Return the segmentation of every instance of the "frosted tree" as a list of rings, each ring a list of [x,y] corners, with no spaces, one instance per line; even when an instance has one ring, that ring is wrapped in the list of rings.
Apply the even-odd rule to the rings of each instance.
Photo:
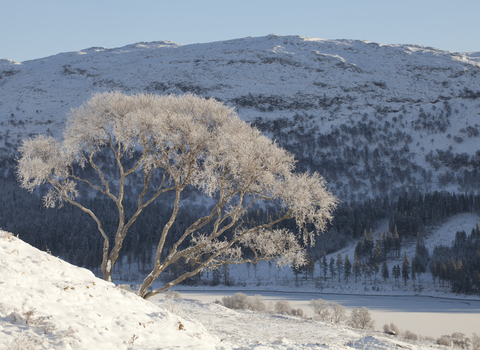
[[[322,321],[330,321],[331,319],[331,313],[330,306],[328,302],[322,299],[318,299],[316,300],[312,299],[309,304],[313,309],[314,310],[314,314]]]
[[[359,309],[357,308],[352,309],[350,317],[347,324],[353,328],[368,330],[373,330],[374,328],[374,321],[371,316],[369,308],[363,307]]]
[[[346,314],[346,308],[343,306],[337,303],[333,302],[331,305],[332,323],[337,324],[338,324],[347,319]]]
[[[43,203],[50,208],[66,201],[92,216],[104,240],[101,267],[104,279],[111,280],[111,273],[129,229],[146,207],[159,198],[171,201],[172,212],[168,221],[160,231],[152,270],[143,281],[139,294],[145,299],[205,270],[226,264],[252,262],[274,259],[279,266],[295,262],[303,264],[304,246],[314,244],[316,234],[322,231],[331,219],[338,200],[327,190],[325,181],[316,173],[294,173],[295,158],[238,117],[234,110],[212,99],[205,99],[191,95],[175,96],[161,96],[142,94],[130,96],[115,92],[95,95],[80,107],[70,112],[62,142],[49,137],[39,136],[25,140],[21,147],[17,170],[21,186],[31,191],[42,184],[50,187]],[[80,202],[78,184],[82,184],[114,201],[118,212],[118,226],[111,242],[97,214]],[[182,193],[186,188],[196,190],[211,198],[211,206],[207,213],[196,218],[186,229],[172,237],[171,229],[176,220],[182,200]],[[194,259],[194,269],[183,273],[174,280],[155,290],[148,290],[154,280],[176,262]],[[241,221],[243,216],[256,204],[272,203],[279,209],[276,215],[253,224]],[[292,218],[298,228],[298,235],[286,229],[274,229],[275,224]],[[137,204],[132,214],[126,215],[124,204],[126,195],[135,195]],[[84,176],[86,168],[90,168],[94,175]],[[254,256],[248,259],[244,253],[248,249]],[[166,247],[167,237],[173,242]],[[132,186],[135,190],[125,191]]]

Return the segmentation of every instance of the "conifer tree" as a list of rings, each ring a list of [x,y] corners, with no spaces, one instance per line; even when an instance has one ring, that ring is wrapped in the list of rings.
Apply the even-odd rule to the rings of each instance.
[[[330,261],[329,268],[331,277],[332,279],[332,283],[336,275],[335,260],[332,255]]]
[[[342,257],[340,253],[338,253],[336,262],[336,266],[338,275],[338,281],[340,282],[342,271],[344,270],[344,266]]]
[[[404,259],[402,264],[402,268],[401,272],[402,274],[402,278],[404,279],[405,287],[407,284],[407,280],[409,279],[410,275],[410,263],[406,254],[406,250],[404,250],[405,254]]]
[[[398,264],[392,268],[392,273],[394,277],[395,281],[395,282],[399,287],[399,279],[401,274],[401,270],[399,265]]]
[[[322,266],[323,273],[324,277],[325,282],[327,278],[328,264],[325,251],[323,251]]]
[[[373,257],[373,250],[374,246],[372,230],[371,228],[369,231],[368,237],[365,243],[364,243],[365,245],[366,257],[371,261]]]
[[[291,267],[294,274],[295,278],[296,285],[298,285],[298,277],[301,273],[300,268],[300,266],[296,264],[292,264],[292,266]]]
[[[386,283],[389,277],[389,275],[388,266],[386,261],[384,261],[382,265],[382,276],[383,278],[385,283]]]
[[[440,267],[439,279],[442,281],[442,287],[444,286],[444,282],[447,278],[447,268],[445,264],[443,262]]]
[[[348,283],[348,279],[351,275],[352,271],[351,273],[352,266],[351,261],[350,263],[348,256],[348,252],[345,257],[344,266],[344,276],[347,283]]]
[[[396,286],[397,282],[396,284],[397,280],[397,268],[395,264],[392,268],[392,275],[394,278],[394,286]]]
[[[454,279],[456,267],[456,265],[455,261],[453,257],[451,257],[446,266],[447,269],[446,278],[450,283],[451,287]]]
[[[382,261],[383,257],[383,254],[380,245],[379,241],[377,241],[375,245],[375,248],[373,254],[373,261],[374,263],[378,263]]]
[[[398,278],[397,276],[398,282],[398,286],[400,286],[400,279],[401,273],[401,269],[399,264],[397,264],[397,272]]]
[[[453,291],[456,292],[465,292],[466,287],[464,283],[465,271],[462,263],[459,259],[456,264],[456,269],[455,271]]]
[[[411,277],[413,284],[414,288],[415,287],[416,277],[417,276],[416,273],[416,266],[415,262],[416,264],[415,258],[412,259],[411,272]]]
[[[394,248],[394,241],[392,233],[387,229],[387,231],[385,243],[386,248],[384,249],[386,258],[388,258],[388,256],[390,253]]]
[[[397,226],[395,225],[393,238],[393,242],[394,248],[397,253],[397,258],[401,256],[400,255],[401,241],[398,233]]]
[[[308,274],[310,274],[312,280],[313,280],[315,268],[315,262],[313,258],[311,258],[308,264]]]
[[[365,280],[365,284],[366,284],[368,275],[368,269],[369,271],[367,263],[364,263],[362,266],[362,272],[364,276]]]
[[[212,284],[214,286],[216,286],[220,284],[221,278],[222,277],[221,273],[220,268],[216,268],[215,270],[214,268],[212,275],[213,275]]]
[[[422,235],[419,233],[417,233],[417,242],[415,256],[415,269],[417,273],[421,273],[426,272],[427,263],[429,259],[429,254],[428,250],[425,245]]]
[[[373,264],[374,276],[375,276],[374,278],[374,282],[376,285],[376,277],[379,271],[379,267],[377,263],[375,263]]]
[[[435,281],[438,276],[438,269],[436,263],[434,262],[430,267],[430,271],[432,275],[434,285],[435,287]]]
[[[222,267],[223,272],[224,284],[227,286],[231,285],[231,281],[230,274],[229,264],[223,264]]]
[[[358,258],[357,254],[355,253],[354,257],[353,272],[353,273],[355,277],[355,283],[357,283],[357,279],[360,275],[361,277],[361,267]]]
[[[372,264],[367,264],[367,266],[366,273],[369,279],[370,279],[370,283],[372,284],[372,278],[371,278],[374,273],[374,268]]]

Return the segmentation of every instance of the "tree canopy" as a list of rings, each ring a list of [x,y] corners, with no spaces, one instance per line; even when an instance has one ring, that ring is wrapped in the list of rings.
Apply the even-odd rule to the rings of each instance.
[[[294,157],[237,116],[234,110],[217,101],[191,95],[173,96],[161,96],[150,94],[126,95],[118,92],[95,94],[91,99],[70,113],[62,141],[41,135],[25,140],[21,147],[17,170],[18,178],[22,187],[32,191],[39,186],[47,184],[50,190],[44,197],[44,205],[51,208],[66,201],[92,216],[104,240],[102,270],[104,279],[111,280],[112,269],[130,227],[148,205],[160,197],[170,201],[173,208],[169,221],[161,229],[160,239],[157,243],[153,269],[143,282],[139,294],[145,298],[160,292],[207,268],[214,268],[222,264],[275,259],[279,265],[302,261],[303,246],[315,243],[315,234],[322,231],[331,219],[337,200],[328,190],[322,177],[316,173],[295,173]],[[186,188],[193,189],[210,198],[210,207],[175,238],[171,246],[166,246],[167,237],[183,200],[181,194]],[[118,210],[118,225],[113,242],[109,240],[97,215],[80,201],[80,184],[113,200]],[[153,281],[169,266],[180,259],[195,260],[194,268],[156,290],[148,291]],[[250,225],[241,219],[254,204],[263,205],[273,202],[278,208],[277,216]],[[287,219],[294,219],[299,233],[284,229],[275,229],[275,224]],[[126,213],[124,205],[125,196],[135,196],[138,204],[131,214]],[[245,254],[246,249],[252,253],[248,259]],[[113,167],[115,171],[106,171],[107,167]],[[161,256],[167,248],[168,254]]]

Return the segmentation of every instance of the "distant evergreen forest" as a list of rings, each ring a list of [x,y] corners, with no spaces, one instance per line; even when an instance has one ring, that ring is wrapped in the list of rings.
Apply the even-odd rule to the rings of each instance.
[[[469,294],[480,294],[480,228],[477,222],[476,228],[472,228],[471,233],[467,235],[464,230],[456,232],[455,239],[450,246],[446,245],[440,245],[435,247],[430,264],[430,270],[434,278],[438,278],[439,281],[443,286],[446,281],[453,292]]]
[[[381,264],[390,257],[400,257],[400,244],[403,239],[413,239],[422,234],[427,226],[440,224],[453,215],[460,213],[475,213],[480,215],[480,195],[439,192],[419,193],[403,193],[395,199],[387,196],[371,198],[361,201],[341,202],[334,214],[334,220],[326,232],[318,237],[315,246],[308,249],[309,258],[318,262],[327,254],[337,251],[353,240],[358,241],[356,253],[359,263],[368,267]],[[67,204],[60,208],[46,209],[41,200],[42,191],[32,194],[20,188],[13,174],[9,173],[0,179],[0,185],[3,189],[0,204],[0,227],[17,235],[26,242],[76,265],[89,269],[95,273],[99,273],[103,240],[93,220],[74,206]],[[428,269],[443,285],[446,281],[454,292],[480,294],[480,252],[480,230],[477,226],[469,236],[464,232],[459,232],[452,246],[438,246],[430,256],[417,246],[417,251],[415,266],[419,266],[416,271],[424,272]],[[171,214],[172,208],[168,200],[155,202],[145,210],[134,224],[124,243],[117,268],[131,270],[133,265],[142,273],[150,269],[154,247],[158,241],[161,230]],[[115,206],[111,200],[93,197],[86,199],[86,204],[103,220],[105,232],[113,239],[118,220]],[[191,205],[182,207],[165,247],[172,245],[176,236],[181,234],[192,221],[207,209],[204,205]],[[250,225],[269,216],[277,215],[276,208],[266,208],[257,207],[250,211],[244,219],[244,225]],[[371,230],[379,220],[389,220],[389,231],[380,235],[374,244]],[[280,226],[295,229],[294,221],[285,221]],[[171,274],[177,274],[187,266],[173,266]],[[133,199],[124,206],[133,210],[135,203]],[[185,283],[195,282],[194,278]]]

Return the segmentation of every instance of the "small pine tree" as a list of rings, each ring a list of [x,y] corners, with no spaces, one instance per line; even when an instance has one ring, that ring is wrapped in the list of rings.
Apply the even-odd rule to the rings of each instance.
[[[395,264],[392,269],[392,273],[394,277],[395,281],[395,284],[399,286],[399,280],[401,273],[400,267],[397,263],[396,267]]]
[[[397,258],[400,257],[401,240],[398,233],[397,227],[395,224],[394,231],[393,240],[394,248],[397,253]]]
[[[329,266],[330,274],[333,282],[334,277],[335,279],[336,274],[335,263],[335,259],[332,257],[331,257]]]
[[[374,263],[378,263],[382,261],[383,259],[383,254],[378,240],[377,240],[373,254],[373,261]]]
[[[358,258],[357,254],[355,253],[354,257],[353,272],[353,273],[355,277],[355,283],[357,283],[357,279],[360,275],[361,277],[361,267]]]
[[[379,271],[379,267],[377,263],[374,263],[373,267],[374,275],[375,276],[374,278],[374,282],[376,285],[376,277]]]
[[[435,281],[438,276],[438,269],[436,264],[434,261],[434,263],[430,265],[430,271],[432,275],[434,285],[435,287]]]
[[[351,261],[350,263],[348,256],[348,252],[345,257],[344,266],[344,276],[347,283],[348,283],[348,279],[351,275],[352,271],[351,273],[352,266]]]
[[[389,277],[389,275],[388,266],[386,261],[384,261],[382,265],[382,276],[383,278],[385,283],[386,283]]]
[[[229,264],[223,264],[222,266],[223,274],[224,284],[227,286],[232,285],[230,275]]]
[[[221,280],[221,272],[219,268],[217,268],[213,270],[212,275],[213,275],[212,280],[212,285],[215,286],[219,285]]]
[[[385,242],[385,246],[384,250],[386,255],[385,256],[387,259],[389,254],[391,256],[390,252],[394,250],[394,239],[392,233],[387,229],[386,239]]]
[[[295,276],[296,285],[297,283],[298,285],[298,277],[301,273],[301,267],[295,264],[292,264],[292,270]]]
[[[344,270],[344,266],[342,257],[340,253],[338,253],[336,262],[336,266],[338,275],[338,281],[340,282],[342,271]]]
[[[315,262],[313,258],[311,259],[310,260],[308,266],[308,273],[310,276],[312,280],[313,280],[315,268]]]
[[[362,267],[362,272],[364,276],[365,280],[365,284],[366,284],[368,275],[368,269],[369,271],[367,263],[364,263]]]
[[[426,272],[427,265],[429,258],[429,254],[428,250],[425,245],[422,235],[419,232],[417,235],[417,242],[415,256],[415,269],[417,273],[422,273]],[[413,268],[413,263],[412,266]]]
[[[456,263],[453,257],[451,257],[450,260],[449,259],[446,266],[447,268],[447,274],[446,279],[449,280],[451,285],[455,277],[455,272],[457,268],[456,267]]]
[[[413,284],[414,288],[415,286],[416,278],[417,274],[416,276],[416,269],[415,260],[413,257],[412,261],[411,272],[411,277]]]
[[[367,268],[366,273],[369,279],[370,279],[370,283],[372,284],[372,278],[371,278],[374,274],[374,268],[372,264],[367,264]]]
[[[406,250],[404,251],[405,253],[404,260],[403,260],[401,273],[404,280],[405,286],[407,285],[407,280],[409,279],[410,275],[410,263],[406,254]]]
[[[442,287],[444,286],[444,282],[447,278],[447,269],[445,264],[443,262],[440,267],[439,279],[442,281]]]
[[[325,282],[327,278],[328,264],[325,251],[323,252],[322,265],[322,269],[324,277]]]

